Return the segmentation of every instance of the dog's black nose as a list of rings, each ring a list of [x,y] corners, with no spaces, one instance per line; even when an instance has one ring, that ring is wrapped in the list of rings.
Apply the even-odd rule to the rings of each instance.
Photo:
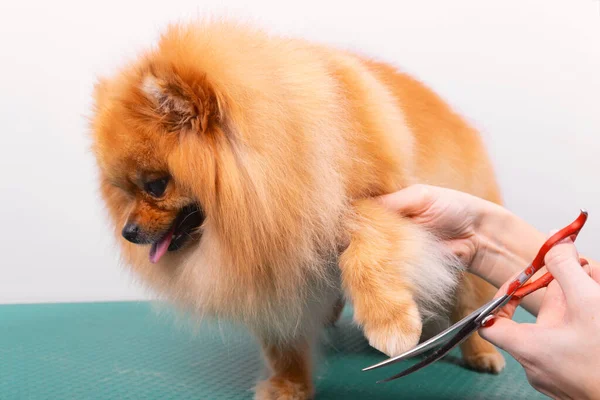
[[[133,243],[138,244],[140,243],[141,236],[140,233],[140,229],[138,225],[133,223],[127,223],[124,227],[122,231],[122,236],[127,240]]]

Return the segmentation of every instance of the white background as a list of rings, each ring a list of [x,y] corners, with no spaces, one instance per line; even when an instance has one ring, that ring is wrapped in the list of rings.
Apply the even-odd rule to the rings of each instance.
[[[107,73],[153,41],[168,22],[216,12],[251,18],[268,28],[360,50],[395,63],[427,82],[482,130],[494,160],[508,207],[544,232],[572,221],[581,206],[589,209],[591,218],[578,242],[581,252],[600,259],[600,192],[598,182],[600,139],[600,3],[596,0],[489,0],[357,2],[302,1],[291,4],[276,0],[231,1],[224,4],[212,1],[53,1],[2,1],[0,14],[0,303],[134,299],[148,296],[119,265],[97,193],[93,160],[88,150],[87,127],[91,89],[97,74]]]

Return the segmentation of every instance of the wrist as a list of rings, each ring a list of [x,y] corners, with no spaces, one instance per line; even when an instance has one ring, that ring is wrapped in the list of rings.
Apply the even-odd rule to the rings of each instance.
[[[477,217],[474,229],[475,241],[477,244],[477,250],[470,266],[469,271],[489,281],[495,266],[499,264],[501,259],[506,257],[501,251],[503,246],[497,246],[497,242],[501,239],[497,236],[501,235],[503,221],[505,220],[502,216],[503,212],[495,204],[485,201],[478,203]],[[493,286],[498,286],[495,282]]]
[[[512,213],[503,207],[490,202],[483,202],[480,208],[479,216],[475,229],[475,234],[477,238],[478,249],[469,270],[495,286],[499,287],[518,272],[525,268],[533,259],[545,239],[544,235]]]

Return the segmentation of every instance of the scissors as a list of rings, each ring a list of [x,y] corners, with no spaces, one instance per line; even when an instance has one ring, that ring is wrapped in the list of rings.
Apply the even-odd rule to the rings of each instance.
[[[487,326],[497,312],[512,299],[520,299],[548,285],[554,278],[549,272],[533,282],[526,284],[529,279],[546,264],[544,259],[549,250],[559,242],[569,237],[574,241],[587,220],[588,215],[587,211],[582,209],[577,219],[550,237],[542,246],[531,264],[516,277],[509,285],[505,294],[492,300],[439,334],[404,353],[364,369],[363,371],[372,370],[390,365],[418,355],[437,347],[429,356],[401,372],[389,378],[376,382],[378,383],[387,382],[405,376],[423,368],[439,360],[483,326]],[[582,258],[580,262],[583,266],[588,262]]]

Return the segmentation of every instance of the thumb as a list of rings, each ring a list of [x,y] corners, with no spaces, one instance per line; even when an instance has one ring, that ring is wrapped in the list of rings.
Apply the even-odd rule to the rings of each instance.
[[[493,322],[486,327],[482,327],[479,332],[480,336],[491,343],[512,355],[516,359],[522,359],[524,354],[527,350],[527,346],[529,334],[529,330],[527,329],[527,325],[520,324],[508,318],[500,317],[496,317]]]
[[[523,330],[523,326],[511,319],[519,305],[519,300],[513,298],[503,307],[499,311],[489,322],[480,328],[479,334],[486,340],[498,347],[508,352],[516,358],[523,349],[523,343],[522,339],[526,333]],[[499,296],[506,291],[507,282],[498,292],[495,297]]]
[[[545,257],[546,268],[558,282],[568,301],[573,301],[579,299],[580,294],[586,292],[586,288],[591,288],[593,283],[584,269],[581,268],[581,262],[576,248],[572,240],[569,238],[561,241],[548,251]]]
[[[390,209],[410,217],[419,215],[426,211],[431,206],[435,199],[435,196],[432,188],[427,185],[420,184],[416,184],[400,190],[396,192],[378,197],[377,199],[381,204]]]

